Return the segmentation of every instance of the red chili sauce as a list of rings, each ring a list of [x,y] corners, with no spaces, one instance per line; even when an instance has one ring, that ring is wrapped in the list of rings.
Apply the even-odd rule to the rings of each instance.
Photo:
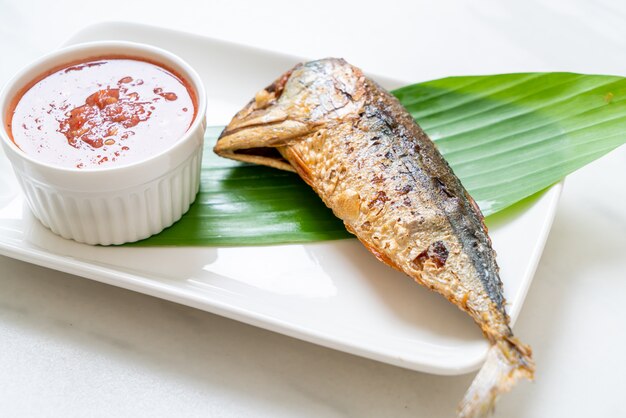
[[[185,80],[173,71],[159,65],[138,59],[122,57],[103,57],[57,68],[31,82],[15,100],[9,114],[7,127],[13,141],[23,152],[40,161],[65,167],[85,168],[108,167],[125,165],[148,158],[168,148],[185,134],[196,116],[196,98],[194,92]]]

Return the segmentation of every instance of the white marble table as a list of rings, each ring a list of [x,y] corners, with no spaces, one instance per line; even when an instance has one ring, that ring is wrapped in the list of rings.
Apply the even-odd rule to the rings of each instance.
[[[442,377],[416,373],[312,345],[193,309],[6,258],[0,256],[0,416],[72,416],[359,417],[449,417],[473,376]],[[626,3],[619,1],[477,1],[412,2],[410,7],[399,1],[341,4],[336,1],[320,0],[296,7],[287,1],[235,2],[110,1],[92,4],[74,0],[61,2],[0,0],[0,83],[21,66],[57,46],[81,27],[98,21],[119,19],[159,25],[304,56],[342,55],[374,73],[407,78],[419,67],[421,75],[432,60],[444,60],[452,74],[534,70],[565,70],[626,75]],[[568,177],[550,237],[515,331],[534,347],[538,368],[536,383],[522,385],[499,403],[497,417],[551,417],[626,416],[626,361],[624,355],[626,331],[626,146]]]

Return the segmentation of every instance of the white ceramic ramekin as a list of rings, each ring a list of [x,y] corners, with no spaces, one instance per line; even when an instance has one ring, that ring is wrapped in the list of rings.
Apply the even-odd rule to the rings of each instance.
[[[81,44],[61,49],[43,57],[22,70],[9,81],[0,94],[1,141],[33,214],[48,228],[62,237],[89,244],[110,245],[136,241],[158,233],[178,220],[189,208],[198,193],[204,134],[206,127],[206,93],[200,77],[186,62],[171,53],[152,46],[130,42],[104,41]],[[106,56],[125,56],[148,59],[175,70],[190,83],[197,95],[198,106],[196,117],[188,131],[168,149],[144,160],[125,166],[88,169],[65,168],[44,163],[31,158],[13,143],[6,130],[6,122],[11,101],[25,85],[51,68],[78,60]]]

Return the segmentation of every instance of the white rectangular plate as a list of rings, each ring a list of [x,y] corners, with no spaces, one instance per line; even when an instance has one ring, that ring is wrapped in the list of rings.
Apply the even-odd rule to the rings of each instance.
[[[224,248],[210,247],[146,248],[94,247],[63,239],[53,234],[33,218],[22,197],[5,155],[0,155],[0,254],[194,307],[311,342],[406,368],[437,374],[460,374],[476,369],[485,357],[487,346],[479,330],[467,316],[442,298],[415,284],[405,276],[378,262],[355,239],[300,245]],[[302,59],[225,42],[158,28],[124,23],[106,23],[86,28],[69,40],[68,44],[94,40],[115,39],[148,43],[170,50],[188,61],[200,73],[208,89],[208,124],[223,125],[259,90]],[[562,184],[558,184],[520,208],[488,219],[490,234],[497,252],[510,315],[515,320],[521,308],[553,219]],[[394,81],[374,76],[384,87],[391,88],[421,80]]]

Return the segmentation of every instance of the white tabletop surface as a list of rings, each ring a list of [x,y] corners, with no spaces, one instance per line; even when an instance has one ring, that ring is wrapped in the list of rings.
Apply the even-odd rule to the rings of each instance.
[[[409,371],[327,349],[176,304],[0,256],[0,416],[67,416],[362,417],[450,417],[473,376],[441,377]],[[619,0],[565,0],[400,2],[390,1],[344,3],[336,0],[317,0],[296,5],[289,1],[204,1],[192,2],[109,0],[105,2],[0,0],[0,84],[21,66],[56,47],[81,27],[104,20],[122,20],[152,24],[304,56],[343,56],[371,72],[405,79],[438,77],[443,75],[542,70],[562,70],[626,75],[626,3]],[[496,411],[499,417],[553,417],[626,416],[626,362],[625,358],[626,330],[626,146],[568,177],[553,227],[533,283],[514,331],[534,348],[537,365],[536,383],[522,385],[501,400]],[[429,62],[443,61],[446,74],[429,70]]]

